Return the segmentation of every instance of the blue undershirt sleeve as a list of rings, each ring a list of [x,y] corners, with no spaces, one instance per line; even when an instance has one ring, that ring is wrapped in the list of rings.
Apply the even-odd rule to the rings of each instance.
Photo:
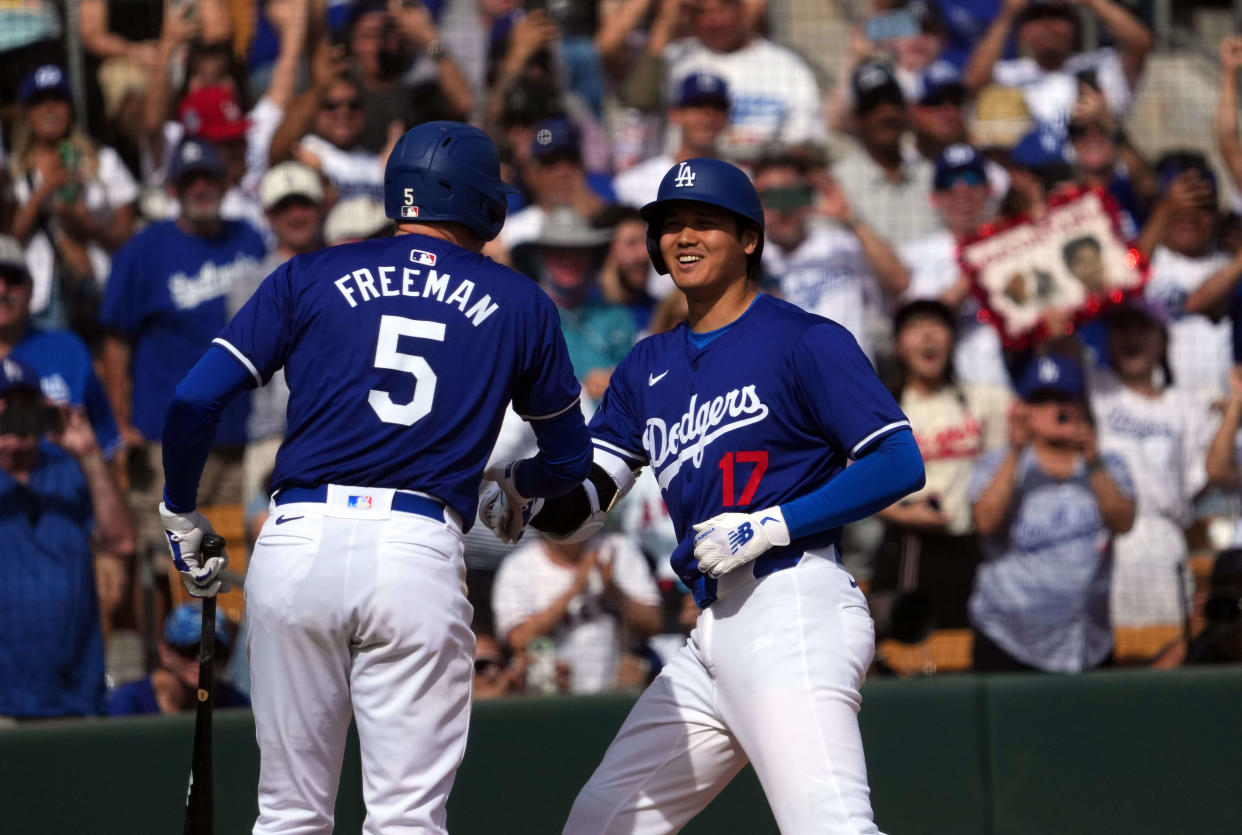
[[[838,527],[876,513],[902,497],[923,487],[925,476],[921,454],[910,429],[902,429],[885,437],[870,451],[818,489],[780,506],[792,540]]]
[[[580,408],[576,405],[552,419],[532,421],[531,425],[536,435],[539,452],[535,457],[521,461],[514,475],[514,484],[521,495],[532,498],[537,497],[549,498],[561,495],[578,485],[589,475],[593,458],[593,445]]]
[[[254,376],[223,348],[214,345],[200,359],[176,388],[164,425],[162,447],[165,476],[164,502],[168,509],[176,513],[185,513],[195,509],[199,479],[212,446],[220,416],[229,402],[255,384]]]

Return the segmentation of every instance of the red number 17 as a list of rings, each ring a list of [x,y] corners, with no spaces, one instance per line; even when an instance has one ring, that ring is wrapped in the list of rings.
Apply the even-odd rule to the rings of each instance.
[[[769,460],[767,451],[740,451],[725,453],[718,465],[722,472],[723,494],[723,506],[727,507],[749,504],[753,499],[763,475],[767,469]],[[734,460],[739,464],[754,464],[741,496],[734,500]]]

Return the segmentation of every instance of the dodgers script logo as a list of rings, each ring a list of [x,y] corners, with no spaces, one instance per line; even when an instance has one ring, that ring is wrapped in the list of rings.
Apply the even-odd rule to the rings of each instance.
[[[693,187],[697,175],[692,170],[687,162],[681,162],[674,183],[675,188],[689,187]]]
[[[761,400],[751,384],[699,404],[697,394],[690,398],[689,407],[684,415],[670,426],[657,416],[648,418],[643,437],[643,444],[653,468],[659,473],[658,482],[663,489],[675,477],[684,461],[691,460],[696,469],[701,466],[706,447],[725,434],[765,419],[769,414],[769,409]],[[660,470],[667,462],[667,468]]]

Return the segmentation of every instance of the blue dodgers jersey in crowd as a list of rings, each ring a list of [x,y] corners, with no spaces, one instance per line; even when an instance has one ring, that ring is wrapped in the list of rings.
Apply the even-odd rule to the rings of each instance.
[[[115,254],[100,313],[101,324],[133,339],[132,374],[132,423],[149,441],[161,439],[164,421],[177,384],[210,346],[212,340],[228,321],[227,295],[234,281],[245,272],[255,270],[267,251],[260,236],[249,224],[239,221],[224,221],[220,236],[208,239],[185,234],[173,220],[150,224]],[[249,395],[236,399],[223,413],[216,436],[217,444],[239,445],[246,442],[245,426]]]
[[[394,238],[360,242],[295,257],[272,273],[216,340],[264,382],[283,365],[289,390],[286,437],[278,452],[273,477],[274,488],[331,483],[421,491],[448,503],[470,525],[474,520],[480,479],[509,403],[526,419],[550,418],[576,407],[580,387],[572,371],[554,304],[534,281],[460,247],[423,235],[401,235]]]
[[[0,537],[4,551],[0,564],[0,715],[23,717],[46,717],[99,714],[105,709],[105,687],[103,645],[90,539],[94,519],[89,488],[80,466],[69,454],[47,442],[40,442],[39,459],[26,486],[0,470]]]
[[[641,341],[616,369],[602,404],[589,425],[598,451],[620,455],[632,464],[650,465],[655,472],[679,540],[696,524],[724,512],[749,512],[788,502],[819,488],[886,435],[909,427],[908,421],[849,332],[840,325],[763,294],[729,329],[700,349],[691,344],[686,325]],[[788,548],[768,553],[773,557],[837,544],[840,527],[794,541]]]
[[[120,447],[120,438],[112,410],[101,383],[95,373],[89,351],[80,338],[72,332],[29,328],[22,340],[15,345],[12,352],[14,357],[26,361],[38,371],[43,394],[54,403],[66,403],[83,408],[104,454],[110,459]]]

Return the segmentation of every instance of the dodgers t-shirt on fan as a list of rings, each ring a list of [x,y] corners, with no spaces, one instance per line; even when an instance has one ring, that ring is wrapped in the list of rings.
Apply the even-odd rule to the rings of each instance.
[[[650,465],[655,472],[679,540],[696,524],[724,512],[751,512],[789,501],[819,488],[885,436],[910,425],[898,405],[882,385],[854,338],[842,326],[770,296],[760,295],[746,312],[717,338],[700,348],[693,345],[686,325],[641,341],[615,370],[600,408],[589,425],[598,453],[618,455],[634,466]],[[839,528],[791,542],[790,553],[836,545],[840,537]]]
[[[177,384],[210,346],[213,338],[228,321],[227,294],[234,280],[246,271],[255,269],[266,250],[258,233],[245,222],[224,220],[220,236],[208,239],[189,235],[179,228],[175,220],[152,223],[115,254],[100,313],[101,323],[132,338],[133,424],[149,441],[161,439],[166,414]],[[236,399],[222,414],[215,443],[236,446],[246,442],[245,425],[249,395]]]
[[[480,480],[510,399],[516,412],[527,420],[550,419],[578,406],[579,391],[553,302],[535,282],[468,250],[423,235],[402,236],[343,245],[293,258],[271,273],[215,341],[246,367],[260,385],[282,366],[290,390],[286,436],[279,450],[272,479],[275,489],[332,484],[414,490],[439,498],[459,513],[468,529],[474,520]]]

